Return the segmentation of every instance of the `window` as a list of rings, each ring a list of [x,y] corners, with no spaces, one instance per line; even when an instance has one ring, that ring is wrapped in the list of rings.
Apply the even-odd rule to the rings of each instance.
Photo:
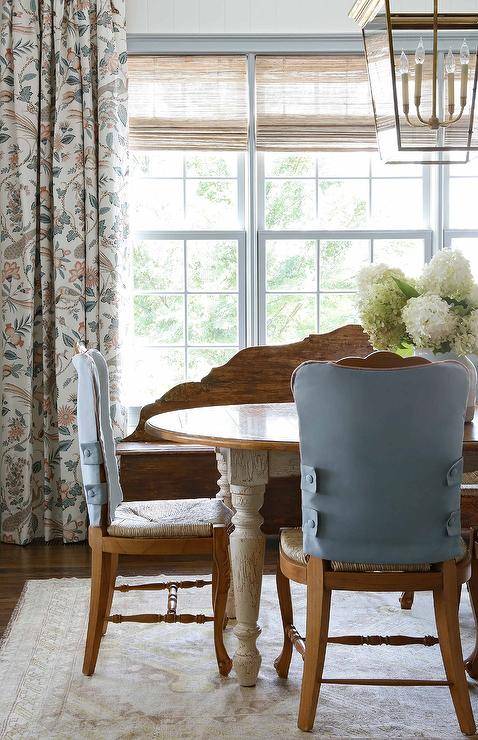
[[[212,366],[223,364],[245,343],[245,284],[244,151],[247,147],[248,121],[247,61],[243,55],[134,56],[129,60],[130,214],[133,238],[132,253],[132,318],[127,367],[127,405],[135,408],[159,396],[179,382],[202,378]]]
[[[259,242],[260,280],[259,339],[265,343],[281,343],[299,340],[311,332],[326,332],[344,324],[357,321],[355,304],[356,278],[359,269],[373,261],[399,266],[411,276],[419,273],[431,249],[431,231],[426,227],[428,207],[428,177],[421,166],[398,166],[393,168],[382,165],[377,155],[359,152],[352,153],[304,152],[280,153],[265,152],[259,159]],[[406,199],[407,209],[400,207]]]
[[[251,344],[296,342],[312,332],[325,332],[357,319],[355,299],[357,273],[362,266],[378,261],[400,266],[410,277],[418,274],[437,248],[460,248],[471,261],[478,279],[478,222],[472,197],[478,182],[478,165],[427,168],[419,165],[383,165],[375,151],[366,79],[359,58],[333,55],[260,56],[250,55],[163,57],[134,57],[130,76],[131,174],[130,208],[133,237],[131,283],[131,340],[128,346],[128,406],[138,408],[184,380],[199,380],[213,367],[225,363],[238,349]]]
[[[159,396],[174,385],[188,379],[201,379],[213,366],[224,364],[244,343],[244,270],[245,248],[244,217],[244,156],[233,152],[132,151],[130,162],[130,215],[133,235],[132,254],[132,333],[127,360],[127,404],[136,407]]]

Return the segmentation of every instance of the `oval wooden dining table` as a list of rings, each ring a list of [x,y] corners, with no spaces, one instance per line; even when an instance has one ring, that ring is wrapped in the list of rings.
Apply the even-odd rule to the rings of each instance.
[[[202,444],[215,447],[219,474],[219,497],[234,510],[233,522],[234,528],[230,540],[233,590],[228,603],[228,615],[236,617],[235,635],[238,641],[234,659],[234,667],[241,686],[255,686],[261,663],[261,656],[256,643],[261,631],[258,622],[265,547],[265,537],[261,530],[262,518],[259,513],[264,501],[265,486],[270,477],[300,476],[299,440],[298,421],[294,403],[267,403],[203,407],[179,410],[156,415],[146,422],[146,431],[154,438],[173,442]],[[478,469],[478,423],[465,424],[464,455],[472,460],[467,469]],[[478,675],[478,649],[475,649],[472,659],[471,674]]]

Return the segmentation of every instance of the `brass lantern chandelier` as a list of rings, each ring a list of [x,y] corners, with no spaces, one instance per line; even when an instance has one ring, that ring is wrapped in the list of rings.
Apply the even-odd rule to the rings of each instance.
[[[357,0],[349,14],[361,26],[373,105],[377,137],[381,158],[388,163],[410,162],[432,164],[466,163],[478,150],[478,128],[475,109],[478,71],[477,60],[478,32],[478,1],[461,0]],[[469,12],[470,5],[476,5],[475,13]]]

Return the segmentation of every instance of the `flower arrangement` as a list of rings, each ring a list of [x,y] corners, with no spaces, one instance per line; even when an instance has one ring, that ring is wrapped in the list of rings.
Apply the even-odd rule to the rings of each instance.
[[[461,252],[445,250],[438,253],[424,269],[421,277],[416,280],[408,279],[400,269],[390,268],[383,264],[373,265],[362,269],[358,276],[358,308],[364,330],[369,334],[371,342],[375,348],[389,350],[428,349],[436,353],[454,353],[460,356],[478,352],[478,287],[473,279],[469,262]]]

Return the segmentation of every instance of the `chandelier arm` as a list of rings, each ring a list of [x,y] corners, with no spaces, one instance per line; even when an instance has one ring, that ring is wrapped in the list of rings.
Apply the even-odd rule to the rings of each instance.
[[[416,107],[416,114],[419,121],[421,122],[422,126],[424,126],[428,127],[429,125],[429,121],[424,120],[421,115],[420,112],[418,104]]]
[[[447,121],[440,122],[440,127],[445,128],[446,128],[460,120],[464,112],[464,106],[463,106],[460,111],[460,112],[455,118],[451,118]]]
[[[410,127],[415,128],[419,128],[428,127],[428,124],[424,122],[424,123],[415,122],[411,120],[409,114],[405,114],[405,117]]]

